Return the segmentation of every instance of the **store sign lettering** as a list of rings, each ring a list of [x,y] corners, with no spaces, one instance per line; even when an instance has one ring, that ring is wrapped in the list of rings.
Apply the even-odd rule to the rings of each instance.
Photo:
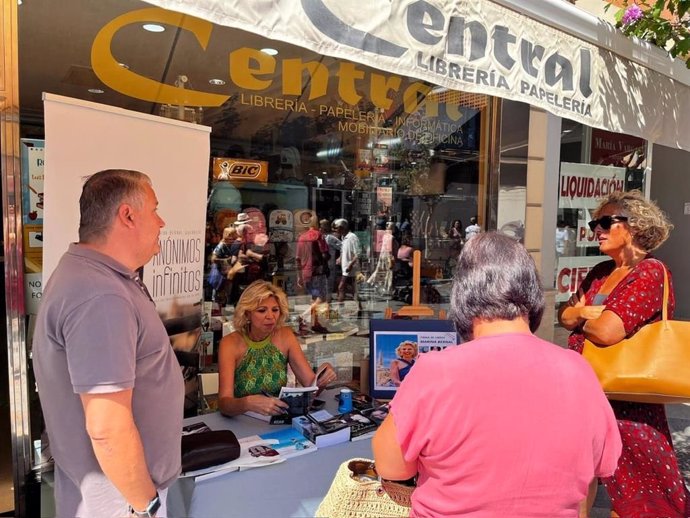
[[[561,177],[560,196],[564,198],[600,198],[617,191],[623,191],[624,187],[624,183],[623,179],[611,178],[598,178],[564,175]]]
[[[575,256],[571,257],[559,257],[558,261],[556,279],[556,302],[564,302],[570,297],[572,293],[576,292],[587,275],[593,267],[601,262],[604,258],[600,256]]]
[[[578,92],[587,99],[593,92],[591,85],[591,69],[592,57],[589,49],[583,48],[579,49],[579,63],[574,63],[557,51],[549,52],[548,47],[524,38],[518,39],[508,26],[496,25],[488,27],[480,20],[475,20],[460,16],[446,16],[441,10],[425,0],[417,0],[407,8],[405,22],[390,20],[395,26],[406,27],[409,35],[420,44],[431,46],[444,45],[446,56],[463,56],[470,62],[485,58],[490,45],[493,60],[508,72],[518,65],[524,73],[535,79],[542,75],[547,86],[552,87],[559,85],[563,91]],[[411,49],[393,43],[350,26],[335,16],[324,4],[323,0],[302,0],[303,9],[313,25],[325,35],[341,44],[384,56],[399,58]],[[448,64],[443,60],[436,59],[425,66],[430,70],[442,68],[443,76],[453,63]],[[469,35],[469,45],[464,45]],[[417,62],[421,59],[418,53]],[[458,72],[460,67],[456,64]]]
[[[212,169],[214,180],[226,180],[253,181],[266,182],[268,179],[268,162],[262,161],[248,160],[220,157],[213,158],[213,165]]]
[[[575,292],[579,286],[591,269],[591,267],[582,267],[566,268],[568,267],[562,269],[558,272],[557,283],[558,292],[562,294]]]
[[[120,65],[111,52],[112,41],[120,30],[129,25],[150,22],[162,23],[186,30],[193,33],[202,51],[207,48],[213,27],[212,23],[204,20],[157,8],[146,8],[124,14],[112,20],[101,29],[94,40],[91,53],[92,68],[102,82],[117,91],[135,98],[157,103],[211,107],[222,106],[230,96],[189,89],[182,89],[150,79]],[[306,87],[309,101],[327,96],[329,82],[333,77],[325,65],[317,61],[305,61],[301,59],[277,59],[253,48],[244,47],[229,52],[228,76],[232,83],[246,91],[261,92],[273,87],[276,73],[280,73],[282,94],[288,96],[301,96]],[[355,63],[339,61],[337,70],[334,75],[338,83],[338,95],[344,103],[355,106],[364,98],[361,85],[368,83],[368,98],[378,109],[389,110],[394,100],[388,95],[402,90],[402,78],[364,70]],[[407,114],[416,112],[423,101],[428,116],[438,116],[440,103],[432,97],[426,97],[432,87],[420,82],[412,82],[403,90],[404,110]],[[456,122],[461,116],[461,112],[449,104],[446,109],[448,117]],[[285,105],[290,101],[286,100],[281,108],[300,112],[298,104]],[[247,104],[256,99],[267,99],[260,96],[246,96]],[[308,81],[303,76],[304,72],[308,75]]]

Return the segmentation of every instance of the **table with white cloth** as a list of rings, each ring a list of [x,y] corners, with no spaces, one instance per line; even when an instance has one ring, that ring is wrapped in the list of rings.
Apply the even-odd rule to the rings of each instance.
[[[196,482],[193,478],[178,479],[170,488],[167,500],[167,516],[171,518],[189,517],[193,518],[238,517],[265,518],[286,517],[314,517],[318,506],[328,490],[339,465],[346,460],[355,457],[372,458],[371,439],[360,440],[318,449],[316,452],[287,459],[283,462],[239,472],[232,472]],[[258,419],[242,415],[228,418],[217,412],[186,419],[184,425],[204,421],[212,430],[231,429],[239,439],[289,427],[289,425],[271,425]],[[325,408],[334,414],[338,413],[335,397],[339,390],[335,389],[326,391],[318,397],[326,401]]]

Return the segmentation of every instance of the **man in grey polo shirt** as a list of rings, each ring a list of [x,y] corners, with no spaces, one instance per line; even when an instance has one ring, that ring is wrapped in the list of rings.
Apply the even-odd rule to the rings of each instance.
[[[180,445],[184,392],[183,379],[168,337],[154,304],[136,271],[148,262],[159,250],[159,234],[164,222],[157,212],[157,200],[148,177],[136,171],[106,170],[95,174],[85,182],[80,199],[79,243],[72,243],[51,276],[44,292],[37,320],[33,348],[33,358],[38,388],[55,465],[55,496],[57,517],[85,517],[128,516],[131,508],[137,516],[161,516],[164,493],[180,472]]]

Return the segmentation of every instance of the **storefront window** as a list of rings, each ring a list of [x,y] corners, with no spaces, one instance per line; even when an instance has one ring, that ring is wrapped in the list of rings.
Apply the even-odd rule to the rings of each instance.
[[[211,320],[218,330],[224,317],[229,317],[244,285],[260,278],[281,286],[289,297],[292,314],[290,323],[302,341],[313,364],[331,360],[338,368],[340,381],[347,382],[357,377],[357,367],[368,351],[368,319],[382,318],[385,310],[412,303],[410,248],[421,251],[422,302],[437,310],[448,307],[449,288],[455,262],[471,219],[484,213],[481,179],[485,173],[488,96],[457,92],[312,53],[296,47],[282,46],[277,56],[267,57],[258,50],[272,42],[264,41],[243,50],[251,59],[271,64],[266,89],[239,91],[217,110],[205,112],[205,123],[213,126],[213,164],[208,211],[207,252],[209,259],[227,227],[247,216],[256,240],[251,247],[263,256],[217,291],[208,286],[205,296],[212,313]],[[327,235],[343,238],[331,228],[342,217],[359,242],[359,272],[344,298],[337,293],[342,273],[337,250],[331,249],[326,301],[319,308],[316,320],[309,315],[311,298],[300,283],[298,240],[313,221],[318,221]],[[235,79],[250,72],[237,67]],[[296,88],[299,94],[286,97],[285,90]],[[393,234],[392,244],[386,245],[386,233]],[[238,30],[229,41],[243,39]],[[252,179],[250,170],[261,171]]]
[[[79,14],[80,24],[73,25],[63,61],[47,59],[45,50],[61,47],[48,31],[40,41],[32,35],[47,17],[39,2],[23,5],[20,12],[20,52],[21,131],[28,150],[42,146],[44,136],[41,95],[43,91],[211,127],[205,258],[204,313],[199,341],[190,352],[200,352],[200,368],[213,370],[220,338],[231,330],[231,319],[238,296],[252,280],[263,279],[281,287],[288,294],[291,324],[313,365],[330,360],[337,368],[340,382],[358,381],[360,362],[368,353],[368,321],[412,303],[412,249],[421,251],[421,302],[438,313],[449,306],[450,279],[472,217],[485,231],[496,224],[487,207],[489,144],[493,117],[488,96],[457,91],[308,51],[299,47],[188,17],[161,15],[165,31],[151,34],[133,21],[151,5],[124,0],[109,8],[97,8]],[[315,220],[327,235],[343,237],[332,229],[341,218],[359,242],[357,274],[343,297],[337,294],[341,272],[337,249],[329,249],[327,295],[318,310],[318,322],[309,314],[312,298],[300,280],[297,242]],[[209,283],[215,251],[227,228],[237,228],[236,222],[247,223],[244,247],[258,255],[230,280],[220,264],[221,282]],[[40,285],[41,271],[40,214],[28,210],[26,226],[26,278]],[[170,176],[181,182],[185,171],[170,171]],[[203,46],[198,38],[201,33],[210,35]],[[34,197],[43,193],[34,185]],[[153,138],[151,145],[166,146]],[[52,66],[35,66],[40,61]]]
[[[572,121],[564,120],[561,145],[561,160],[558,193],[558,210],[556,234],[556,303],[560,304],[568,299],[577,288],[592,267],[603,260],[595,235],[586,225],[593,218],[593,210],[598,206],[599,200],[612,191],[645,190],[645,178],[647,143],[641,138],[585,127]],[[565,334],[557,330],[556,339],[558,343],[565,344]]]

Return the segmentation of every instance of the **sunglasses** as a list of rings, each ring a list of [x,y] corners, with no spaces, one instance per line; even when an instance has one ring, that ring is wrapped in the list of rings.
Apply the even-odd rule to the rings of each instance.
[[[603,230],[608,231],[614,223],[619,222],[623,222],[628,221],[628,217],[624,216],[612,215],[606,215],[596,219],[595,219],[587,223],[589,227],[592,231],[595,231],[596,227],[600,225]]]

